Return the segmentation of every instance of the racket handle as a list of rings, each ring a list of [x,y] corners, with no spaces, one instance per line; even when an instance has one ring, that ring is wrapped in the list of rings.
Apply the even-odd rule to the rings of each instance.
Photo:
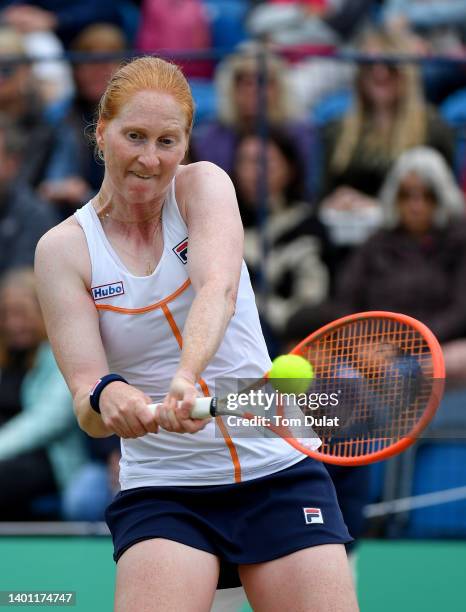
[[[195,404],[191,412],[191,418],[196,419],[203,419],[216,416],[216,411],[217,401],[215,397],[201,397],[195,399]],[[148,404],[149,408],[153,411],[154,415],[156,414],[159,404]],[[182,404],[179,401],[178,404]]]

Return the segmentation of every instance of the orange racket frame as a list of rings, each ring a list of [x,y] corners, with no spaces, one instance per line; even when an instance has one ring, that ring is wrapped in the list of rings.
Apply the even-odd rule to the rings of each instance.
[[[433,417],[440,403],[443,394],[445,378],[445,369],[443,356],[441,348],[436,338],[426,325],[411,317],[403,314],[383,311],[370,311],[344,316],[324,326],[309,336],[294,348],[290,353],[301,355],[312,361],[309,357],[310,348],[315,347],[320,342],[324,342],[334,332],[353,323],[377,320],[395,322],[412,330],[420,336],[428,348],[428,352],[431,362],[431,370],[430,375],[435,382],[424,410],[410,431],[397,441],[386,447],[368,454],[363,454],[356,456],[335,456],[318,451],[312,451],[306,448],[294,438],[286,437],[287,442],[297,449],[321,461],[337,465],[345,465],[349,466],[362,465],[389,458],[405,450],[412,445]],[[321,436],[323,443],[321,448],[325,448],[325,439]],[[349,448],[352,441],[348,441]]]

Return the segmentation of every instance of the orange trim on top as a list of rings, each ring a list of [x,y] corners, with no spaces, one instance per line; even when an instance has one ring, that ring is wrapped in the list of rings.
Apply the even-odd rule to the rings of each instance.
[[[175,321],[171,312],[166,304],[163,304],[161,307],[163,312],[174,335],[176,339],[180,349],[182,348],[182,336],[180,331]]]
[[[216,417],[217,424],[223,436],[230,453],[234,468],[234,474],[235,482],[241,482],[241,467],[238,454],[235,446],[221,417]],[[180,331],[168,306],[165,303],[160,306],[176,339],[180,348],[182,348],[182,336]],[[210,393],[207,383],[201,378],[199,378],[198,382],[204,394],[204,396],[209,397]]]
[[[233,441],[230,436],[226,427],[223,421],[219,415],[216,419],[217,424],[223,436],[230,453],[234,468],[234,474],[235,482],[241,482],[242,478],[241,471],[241,467],[237,451]]]
[[[126,308],[114,306],[113,305],[97,304],[94,306],[99,310],[105,310],[125,314],[143,314],[159,308],[163,308],[168,303],[175,299],[191,285],[190,279],[187,279],[176,291],[157,303],[140,308]]]
[[[201,378],[198,381],[204,394],[204,396],[208,397],[210,396],[210,392],[208,387],[205,381]]]

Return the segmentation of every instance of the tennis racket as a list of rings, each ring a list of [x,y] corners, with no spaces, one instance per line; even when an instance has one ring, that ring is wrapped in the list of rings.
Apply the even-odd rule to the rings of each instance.
[[[215,397],[198,398],[191,414],[192,418],[203,418],[235,415],[250,420],[254,419],[270,435],[278,435],[299,451],[321,461],[339,465],[361,465],[388,458],[401,452],[414,443],[433,417],[440,403],[443,393],[445,374],[443,355],[439,344],[432,332],[422,323],[411,317],[402,314],[380,311],[374,311],[348,315],[328,324],[311,334],[294,348],[290,353],[301,355],[312,364],[315,375],[306,392],[298,396],[276,393],[273,414],[266,408],[261,414],[240,406],[232,409],[231,394],[222,399]],[[243,395],[259,394],[262,388],[269,388],[273,381],[269,381],[266,373],[263,378],[242,391]],[[157,404],[151,404],[152,409],[157,410]]]

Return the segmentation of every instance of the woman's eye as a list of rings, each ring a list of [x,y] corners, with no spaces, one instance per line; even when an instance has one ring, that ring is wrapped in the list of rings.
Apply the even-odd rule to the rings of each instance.
[[[142,135],[137,132],[129,132],[128,134],[128,138],[133,141],[138,140],[142,138]]]
[[[167,137],[168,138],[161,138],[160,140],[161,144],[168,146],[173,144],[174,142],[175,141],[171,138]]]

